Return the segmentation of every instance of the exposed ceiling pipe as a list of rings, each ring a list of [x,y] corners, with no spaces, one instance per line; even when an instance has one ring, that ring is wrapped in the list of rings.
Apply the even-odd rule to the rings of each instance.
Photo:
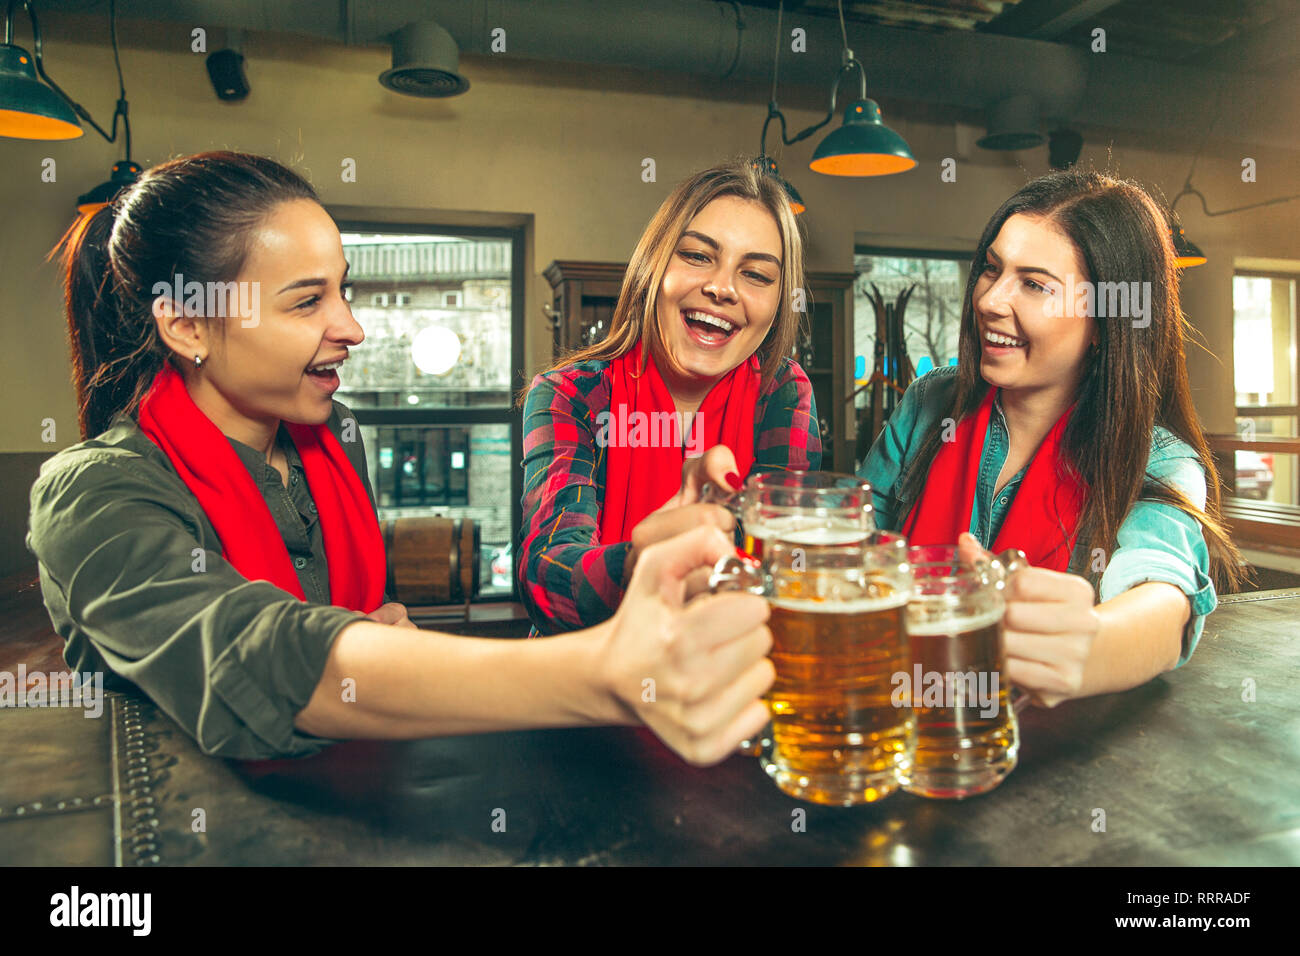
[[[1079,126],[1181,136],[1198,146],[1208,117],[1206,104],[1229,104],[1213,128],[1222,138],[1300,149],[1300,122],[1278,122],[1278,117],[1300,117],[1300,85],[1262,85],[1255,76],[1145,60],[1031,39],[970,31],[939,33],[850,22],[849,43],[867,69],[869,92],[876,99],[926,102],[969,110],[981,120],[990,105],[1019,94],[1032,93],[1046,119]],[[709,0],[345,0],[300,0],[286,5],[258,0],[119,0],[119,18],[307,35],[360,45],[390,44],[399,28],[415,20],[433,20],[446,29],[464,54],[492,56],[493,29],[503,29],[507,56],[556,62],[578,62],[759,81],[769,79],[776,11]],[[837,20],[795,12],[784,26],[805,28],[808,53],[782,55],[782,83],[822,87],[838,61],[841,42]],[[99,13],[103,0],[59,0],[59,12]],[[756,109],[766,97],[766,90],[755,90]]]

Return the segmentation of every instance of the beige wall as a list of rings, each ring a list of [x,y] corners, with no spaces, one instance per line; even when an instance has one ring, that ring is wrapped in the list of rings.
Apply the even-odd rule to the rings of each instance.
[[[461,61],[473,88],[461,98],[433,102],[400,97],[380,87],[375,77],[388,66],[388,52],[253,35],[244,40],[252,96],[238,105],[215,100],[200,55],[188,52],[188,36],[161,26],[148,35],[123,29],[123,63],[135,126],[135,159],[146,166],[176,155],[212,148],[236,148],[270,155],[306,171],[331,209],[391,220],[529,223],[526,350],[531,372],[547,359],[548,333],[541,307],[548,289],[540,271],[555,258],[625,261],[650,215],[675,181],[721,158],[755,151],[768,91],[759,84],[721,84],[695,79],[474,57]],[[80,140],[58,143],[0,142],[5,227],[0,233],[0,322],[10,347],[0,350],[0,367],[11,413],[0,421],[0,451],[49,451],[40,439],[42,418],[57,420],[59,448],[78,440],[57,271],[42,260],[68,223],[76,195],[104,179],[118,151],[91,132]],[[808,203],[809,269],[849,271],[855,241],[950,248],[971,248],[988,216],[1028,175],[1046,171],[1045,150],[1007,156],[959,147],[971,130],[885,104],[886,121],[910,141],[921,165],[903,176],[847,182],[813,174],[805,166],[819,136],[776,154]],[[1208,221],[1186,204],[1179,206],[1190,234],[1213,258],[1185,279],[1185,308],[1215,355],[1192,349],[1189,358],[1198,407],[1210,430],[1231,430],[1231,260],[1244,255],[1300,259],[1300,238],[1290,226],[1297,204]],[[1214,146],[1198,163],[1196,182],[1219,208],[1287,193],[1299,179],[1296,156]],[[51,74],[101,121],[108,117],[115,91],[109,48],[49,18],[45,56]],[[1083,157],[1173,195],[1186,175],[1190,155],[1116,145],[1108,161],[1107,144],[1092,142]],[[782,98],[815,108],[789,111],[792,130],[818,120],[816,91],[792,91]],[[1240,184],[1238,168],[1242,152],[1259,159],[1259,183]],[[946,155],[959,158],[957,183],[940,183],[938,163]],[[658,182],[641,182],[642,158],[656,159]],[[357,182],[340,182],[342,159],[356,159]],[[40,181],[44,157],[57,159],[57,182]]]

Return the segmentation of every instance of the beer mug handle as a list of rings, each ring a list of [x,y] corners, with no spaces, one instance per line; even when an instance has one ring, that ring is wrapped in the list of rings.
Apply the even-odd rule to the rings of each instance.
[[[768,589],[768,582],[760,561],[737,549],[735,554],[723,557],[715,565],[709,580],[710,591],[714,593],[726,591],[743,591],[760,596],[766,596]],[[736,752],[741,755],[762,758],[767,747],[771,745],[771,723],[755,738],[740,741]]]
[[[998,580],[999,591],[1003,588],[1010,575],[1019,570],[1030,567],[1027,557],[1021,549],[1006,549],[988,561],[989,565],[993,568]]]
[[[1027,557],[1024,552],[1018,549],[1007,549],[995,556],[990,562],[997,576],[999,590],[1004,589],[1008,579],[1014,572],[1030,566]],[[1021,688],[1012,686],[1010,693],[1010,703],[1014,714],[1018,714],[1026,708],[1032,700],[1030,694]]]
[[[716,563],[709,578],[709,587],[711,592],[734,591],[743,591],[763,597],[767,592],[765,575],[760,561],[738,550],[735,554],[725,556]]]
[[[706,482],[701,489],[699,500],[702,503],[716,504],[731,510],[743,492],[727,490],[712,482]]]

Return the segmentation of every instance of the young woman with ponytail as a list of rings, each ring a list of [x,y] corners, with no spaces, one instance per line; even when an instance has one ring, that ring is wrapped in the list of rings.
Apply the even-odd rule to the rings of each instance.
[[[524,728],[645,722],[686,760],[716,763],[768,719],[760,697],[772,680],[765,602],[748,594],[704,595],[687,603],[686,578],[732,550],[719,529],[699,528],[646,550],[619,614],[597,627],[548,641],[515,642],[457,637],[417,630],[401,606],[384,600],[385,558],[361,442],[347,408],[331,398],[339,376],[316,367],[340,362],[365,338],[344,297],[347,268],[338,231],[307,182],[276,162],[237,152],[211,152],[174,160],[149,170],[113,204],[74,224],[62,241],[66,308],[83,441],[45,461],[31,494],[29,548],[38,558],[43,597],[72,669],[108,672],[110,686],[143,690],[211,755],[251,759],[310,754],[342,738],[410,738]],[[642,701],[643,680],[656,679],[656,703]]]
[[[1069,170],[1034,179],[1003,204],[984,229],[971,267],[959,335],[958,365],[937,368],[913,382],[864,461],[859,474],[873,484],[880,526],[904,531],[912,544],[958,544],[968,559],[1014,547],[1026,551],[1031,567],[1011,577],[1005,624],[1008,677],[1041,705],[1135,686],[1188,661],[1220,589],[1236,589],[1244,579],[1240,557],[1220,524],[1218,477],[1190,396],[1184,349],[1187,334],[1166,215],[1141,187],[1091,171]]]

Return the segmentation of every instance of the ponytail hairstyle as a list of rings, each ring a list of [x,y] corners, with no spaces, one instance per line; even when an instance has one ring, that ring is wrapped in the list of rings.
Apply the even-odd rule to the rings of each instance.
[[[186,358],[177,356],[161,339],[153,312],[155,284],[171,286],[182,276],[184,284],[234,281],[247,259],[252,232],[281,202],[304,199],[320,202],[312,186],[296,173],[270,159],[240,152],[213,151],[175,159],[150,169],[112,203],[76,220],[49,255],[61,254],[66,316],[82,440],[105,431],[119,412],[134,416],[164,362],[170,361],[180,374],[186,375]],[[209,318],[219,333],[225,335],[222,320]]]
[[[958,421],[975,412],[990,387],[980,373],[981,342],[972,300],[988,251],[1006,221],[1016,213],[1042,217],[1060,229],[1076,247],[1092,284],[1144,281],[1151,290],[1149,326],[1137,328],[1128,320],[1097,319],[1099,347],[1089,358],[1076,396],[1077,405],[1061,440],[1065,456],[1090,488],[1080,517],[1079,538],[1089,553],[1115,551],[1119,526],[1137,500],[1161,502],[1195,517],[1202,529],[1209,554],[1210,575],[1220,593],[1239,589],[1246,579],[1239,552],[1222,525],[1219,477],[1192,400],[1185,360],[1185,342],[1192,331],[1179,302],[1179,283],[1167,214],[1140,185],[1074,166],[1030,181],[1000,207],[983,230],[969,273],[959,335],[957,386],[947,416]],[[1202,510],[1174,486],[1145,475],[1155,425],[1161,425],[1192,448],[1206,475],[1207,496]],[[904,515],[917,502],[941,443],[942,417],[924,438],[899,494]],[[1071,566],[1072,573],[1088,574],[1095,587],[1100,574]]]

